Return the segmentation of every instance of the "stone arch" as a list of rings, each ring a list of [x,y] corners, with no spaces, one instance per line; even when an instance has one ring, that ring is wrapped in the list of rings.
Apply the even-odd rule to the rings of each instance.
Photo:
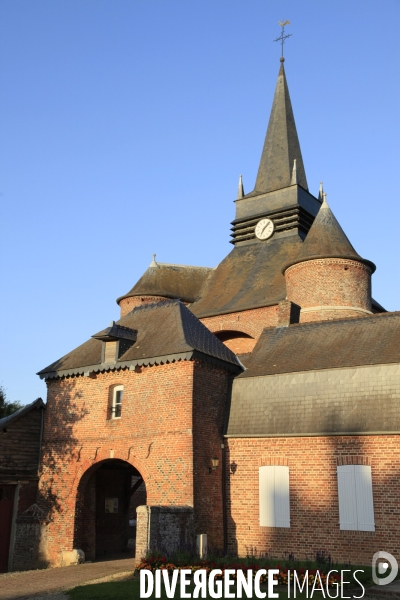
[[[146,469],[139,470],[137,462],[134,457],[130,457],[130,451],[123,453],[124,457],[119,456],[112,450],[106,451],[97,452],[95,459],[85,461],[77,472],[73,486],[75,494],[74,547],[83,549],[87,559],[92,560],[128,551],[134,552],[136,532],[136,505],[146,504]],[[135,493],[139,493],[140,501],[135,503]]]

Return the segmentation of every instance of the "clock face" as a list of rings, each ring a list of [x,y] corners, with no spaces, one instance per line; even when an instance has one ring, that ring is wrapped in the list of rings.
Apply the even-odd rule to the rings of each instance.
[[[260,220],[257,224],[255,228],[255,236],[261,240],[265,240],[271,237],[274,232],[274,224],[272,220],[267,218]]]

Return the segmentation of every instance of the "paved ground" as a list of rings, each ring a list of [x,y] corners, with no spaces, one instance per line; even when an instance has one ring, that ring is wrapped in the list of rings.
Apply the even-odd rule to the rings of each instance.
[[[10,600],[34,598],[38,600],[47,594],[61,592],[90,581],[111,577],[115,575],[133,571],[135,564],[135,559],[130,557],[121,559],[101,562],[87,563],[80,565],[40,570],[0,574],[0,600]],[[61,600],[63,595],[53,597]]]
[[[400,599],[400,580],[397,580],[391,584],[383,586],[374,586],[368,589],[368,597],[375,597],[381,600],[385,600],[385,598],[395,598]]]

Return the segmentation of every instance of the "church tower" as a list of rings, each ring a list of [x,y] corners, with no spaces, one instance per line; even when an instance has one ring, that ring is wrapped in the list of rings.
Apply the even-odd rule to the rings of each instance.
[[[254,190],[236,200],[236,217],[232,224],[232,243],[236,245],[247,243],[263,243],[274,236],[280,238],[284,235],[297,235],[304,239],[320,206],[319,200],[309,193],[304,165],[299,142],[284,67],[284,58],[282,58],[269,123],[263,148]],[[265,227],[263,223],[257,230],[257,223],[266,219],[273,224]]]

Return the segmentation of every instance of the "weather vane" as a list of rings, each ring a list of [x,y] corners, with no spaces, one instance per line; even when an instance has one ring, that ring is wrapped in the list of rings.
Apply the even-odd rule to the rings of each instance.
[[[282,54],[281,59],[282,60],[283,59],[284,60],[283,54],[284,50],[284,44],[286,39],[292,35],[293,34],[284,34],[284,29],[286,25],[290,24],[289,20],[284,21],[286,22],[281,22],[279,21],[278,23],[282,28],[281,36],[274,40],[276,42],[281,41]]]

